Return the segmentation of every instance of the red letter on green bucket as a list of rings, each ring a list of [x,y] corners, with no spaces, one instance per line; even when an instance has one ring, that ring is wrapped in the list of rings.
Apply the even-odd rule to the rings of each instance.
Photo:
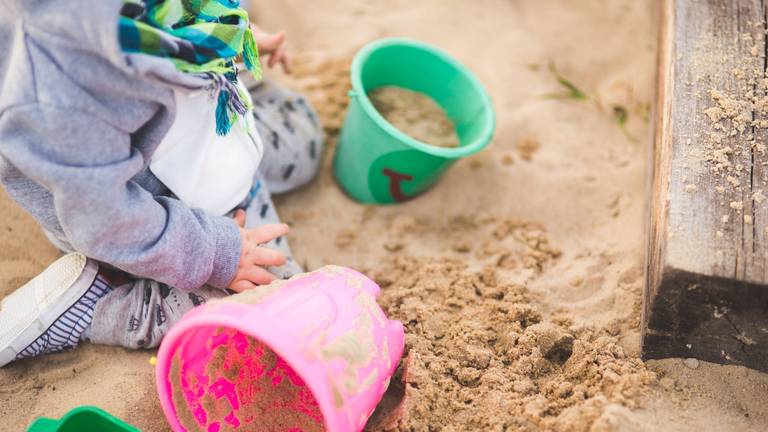
[[[384,168],[382,172],[385,176],[389,177],[389,190],[391,195],[395,202],[401,202],[406,201],[409,197],[405,195],[402,189],[401,182],[405,180],[411,180],[414,178],[409,175],[400,173],[395,171],[388,168]]]

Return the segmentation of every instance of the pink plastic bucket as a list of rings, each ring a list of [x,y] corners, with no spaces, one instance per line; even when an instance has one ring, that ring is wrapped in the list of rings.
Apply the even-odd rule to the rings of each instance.
[[[296,432],[305,430],[302,424],[314,424],[332,432],[361,431],[380,400],[403,352],[404,336],[402,323],[388,320],[375,300],[381,290],[372,280],[351,269],[329,266],[316,271],[258,288],[234,298],[241,301],[222,300],[210,302],[189,312],[166,336],[158,352],[156,383],[163,410],[174,431],[186,431],[182,423],[195,425],[194,429],[210,432],[229,430],[256,431],[269,429]],[[268,423],[268,417],[281,423]],[[278,388],[292,391],[279,393]],[[304,422],[290,423],[297,418]],[[277,357],[266,354],[271,350]]]

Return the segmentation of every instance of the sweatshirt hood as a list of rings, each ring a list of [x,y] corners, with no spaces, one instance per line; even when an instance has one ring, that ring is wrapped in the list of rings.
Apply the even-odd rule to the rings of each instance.
[[[23,21],[25,27],[34,30],[36,34],[55,40],[59,43],[65,44],[96,53],[118,66],[126,67],[125,58],[120,46],[118,35],[118,27],[120,12],[124,0],[0,0],[0,4],[5,5],[5,9],[9,11],[9,15]]]

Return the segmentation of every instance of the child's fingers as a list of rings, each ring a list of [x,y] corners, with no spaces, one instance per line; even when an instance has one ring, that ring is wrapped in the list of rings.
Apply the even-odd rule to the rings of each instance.
[[[270,55],[268,62],[268,66],[271,68],[280,61],[284,57],[285,53],[286,46],[285,44],[278,46],[274,53]]]
[[[264,247],[257,247],[250,252],[248,259],[253,263],[260,266],[278,266],[284,264],[286,260],[285,255],[279,251]]]
[[[234,212],[233,218],[238,225],[242,228],[244,228],[246,219],[246,213],[243,209],[239,209]]]
[[[284,31],[280,31],[272,36],[270,41],[269,48],[272,51],[278,50],[285,43],[286,35]]]
[[[248,240],[260,244],[266,243],[279,237],[286,235],[289,231],[288,225],[284,224],[267,224],[248,230],[247,231]]]
[[[292,72],[291,58],[288,52],[286,50],[280,60],[281,66],[282,64],[283,69],[286,74],[291,74]]]
[[[282,45],[285,39],[285,32],[282,31],[278,33],[273,35],[264,34],[259,36],[257,40],[258,48],[260,52],[267,54],[274,52]]]
[[[261,267],[257,266],[253,266],[243,271],[242,274],[245,279],[257,285],[264,285],[269,283],[276,279],[276,276],[269,272],[265,269]]]
[[[269,68],[273,68],[277,60],[277,52],[273,52],[275,53],[270,54],[267,60],[267,65]]]
[[[257,285],[250,281],[249,280],[241,279],[231,285],[230,285],[229,289],[238,293],[240,293],[249,289],[254,289]]]

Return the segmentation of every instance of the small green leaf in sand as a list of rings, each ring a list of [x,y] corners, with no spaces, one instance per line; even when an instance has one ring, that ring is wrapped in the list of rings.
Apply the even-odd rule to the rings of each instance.
[[[583,100],[588,100],[588,96],[571,81],[560,74],[553,63],[549,63],[549,69],[559,84],[564,87],[566,91],[563,93],[551,93],[544,96],[546,98],[566,99]]]
[[[626,124],[628,117],[628,112],[626,108],[622,106],[618,105],[613,105],[613,111],[614,115],[620,127],[624,128]]]
[[[612,110],[615,118],[619,126],[629,140],[633,142],[637,142],[636,138],[630,134],[626,127],[626,124],[628,120],[629,114],[628,110],[624,107],[620,105],[613,105]]]

